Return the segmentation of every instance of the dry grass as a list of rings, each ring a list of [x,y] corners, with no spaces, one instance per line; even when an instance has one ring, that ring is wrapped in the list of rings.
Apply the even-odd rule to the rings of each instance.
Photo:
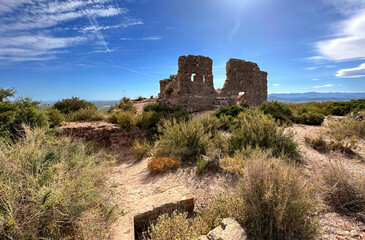
[[[135,140],[135,141],[131,150],[132,154],[139,160],[143,159],[145,157],[150,156],[152,148],[152,147],[148,141],[147,140],[139,141]]]
[[[113,209],[105,200],[105,189],[104,185],[106,178],[105,172],[112,158],[103,151],[98,150],[90,145],[86,145],[81,142],[74,142],[67,138],[58,139],[49,135],[42,129],[31,130],[25,127],[25,137],[13,144],[2,144],[0,150],[0,239],[83,239],[102,238],[112,218]]]
[[[175,160],[171,158],[165,157],[160,157],[158,158],[153,158],[148,164],[148,168],[150,172],[156,174],[165,172],[176,169],[180,166],[180,161]]]
[[[337,212],[348,214],[360,212],[364,212],[365,208],[365,185],[364,176],[346,169],[343,163],[339,161],[334,161],[329,164],[324,173],[323,177],[327,187],[325,194],[325,199],[328,204],[334,208]]]
[[[339,139],[335,140],[326,141],[322,135],[320,135],[313,138],[307,137],[306,135],[305,140],[306,144],[316,150],[322,153],[337,152],[338,152],[351,156],[356,155],[354,151],[351,149],[355,147],[354,143],[349,143]]]

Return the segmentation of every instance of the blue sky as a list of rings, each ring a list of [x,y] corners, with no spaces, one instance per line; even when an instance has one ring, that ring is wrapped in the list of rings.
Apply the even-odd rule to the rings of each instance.
[[[21,96],[28,96],[38,100],[55,100],[75,96],[91,100],[115,100],[125,96],[129,97],[157,95],[159,88],[158,81],[177,72],[177,60],[180,55],[192,54],[209,56],[213,61],[215,88],[222,87],[225,80],[225,64],[229,58],[238,58],[258,63],[261,69],[268,72],[269,93],[300,92],[365,92],[365,0],[179,0],[70,0],[66,1],[26,0],[0,0],[0,88],[15,87]]]

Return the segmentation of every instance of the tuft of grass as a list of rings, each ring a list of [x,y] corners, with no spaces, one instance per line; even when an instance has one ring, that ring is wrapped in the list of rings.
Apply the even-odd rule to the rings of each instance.
[[[336,141],[330,140],[332,141],[326,141],[321,134],[318,136],[313,138],[305,137],[305,141],[307,145],[318,151],[323,153],[334,152],[338,152],[349,155],[355,155],[355,152],[351,149],[355,147],[356,140],[350,140],[354,142],[349,144],[342,141],[343,137],[340,135],[337,136],[337,140]]]
[[[104,151],[97,150],[91,146],[78,141],[74,142],[67,138],[60,139],[47,135],[45,130],[39,129],[31,130],[25,126],[25,136],[14,144],[1,144],[0,151],[0,201],[0,239],[85,239],[102,238],[105,231],[113,218],[113,209],[105,199],[105,174],[108,166],[113,158]]]
[[[132,154],[138,159],[136,160],[140,160],[147,156],[150,156],[152,147],[151,146],[149,142],[145,140],[141,141],[139,141],[135,140],[135,141],[131,150],[132,150]]]
[[[174,239],[185,240],[198,239],[204,229],[205,224],[201,220],[199,217],[192,219],[188,218],[188,213],[179,213],[175,211],[170,215],[166,214],[159,216],[156,224],[151,226],[147,231],[143,233],[143,240],[170,240]]]
[[[349,138],[355,136],[359,138],[365,138],[365,122],[364,120],[360,121],[350,118],[344,118],[346,119],[341,119],[336,121],[329,124],[330,133],[332,136],[339,135],[344,135],[344,137]]]
[[[206,170],[208,162],[203,157],[199,156],[197,159],[196,166],[196,171],[197,175],[202,175]]]
[[[162,134],[159,139],[156,143],[154,151],[154,156],[159,157],[171,157],[180,161],[194,161],[200,156],[206,153],[207,150],[211,143],[211,133],[207,133],[204,128],[201,122],[197,120],[193,120],[178,122],[174,120],[172,121],[167,121],[165,120],[161,126],[160,124],[159,130]]]
[[[278,157],[282,156],[290,160],[300,161],[297,143],[293,140],[294,133],[278,126],[277,122],[272,117],[261,112],[261,111],[256,110],[254,111],[240,114],[234,122],[234,124],[231,129],[232,133],[228,143],[230,152],[232,153],[236,150],[251,148],[259,148],[271,151],[274,157]]]
[[[346,169],[343,163],[339,161],[334,161],[330,163],[323,176],[325,183],[327,186],[324,197],[325,201],[331,206],[338,212],[351,215],[352,213],[365,212],[365,185],[364,176]]]
[[[174,170],[178,168],[180,165],[180,161],[178,161],[168,157],[155,157],[157,158],[152,158],[148,164],[148,168],[151,173],[157,174],[166,172],[170,170]]]

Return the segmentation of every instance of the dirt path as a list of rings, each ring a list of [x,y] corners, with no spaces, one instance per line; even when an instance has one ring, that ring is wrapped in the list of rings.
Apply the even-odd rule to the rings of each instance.
[[[130,160],[120,162],[111,172],[109,180],[109,184],[113,193],[111,197],[112,202],[118,205],[119,211],[123,211],[123,216],[121,215],[112,228],[110,239],[124,239],[120,236],[126,236],[130,230],[126,226],[126,221],[131,221],[128,217],[135,209],[140,207],[152,198],[157,206],[161,202],[165,202],[169,200],[164,198],[173,198],[168,194],[160,194],[177,188],[181,192],[189,192],[195,197],[195,206],[199,206],[205,204],[213,199],[218,194],[225,190],[228,184],[227,179],[220,174],[207,174],[201,177],[197,176],[193,167],[181,169],[176,171],[156,176],[149,173],[147,166],[149,158],[140,161]]]
[[[360,141],[361,151],[356,152],[360,156],[357,158],[349,158],[342,154],[322,154],[315,150],[305,144],[305,136],[314,137],[323,134],[326,138],[328,135],[328,130],[327,125],[329,120],[327,118],[323,125],[324,126],[317,126],[295,125],[289,128],[295,132],[295,140],[299,145],[303,158],[306,163],[302,166],[306,175],[319,180],[321,183],[321,177],[323,173],[327,169],[329,162],[334,160],[343,162],[348,169],[365,174],[365,165],[362,159],[365,155],[364,149],[365,145],[365,141]],[[343,216],[337,213],[333,212],[333,210],[328,207],[324,206],[324,210],[318,214],[321,233],[318,239],[334,240],[365,239],[365,224],[357,221],[354,217]]]
[[[195,199],[195,207],[204,206],[216,196],[232,186],[232,181],[222,174],[216,173],[209,173],[200,177],[196,175],[194,167],[181,168],[174,172],[167,173],[162,175],[151,175],[147,167],[149,158],[137,162],[129,153],[129,149],[122,148],[112,152],[119,160],[117,164],[112,168],[109,174],[108,186],[111,190],[110,201],[117,206],[117,219],[111,229],[109,239],[121,239],[125,240],[132,239],[133,235],[133,221],[131,217],[135,212],[140,210],[145,206],[149,205],[153,207],[162,203],[173,201],[175,196],[183,196],[191,193]],[[314,137],[320,134],[327,134],[327,126],[328,118],[322,126],[293,125],[290,129],[295,132],[295,140],[299,145],[305,163],[301,166],[306,176],[320,180],[323,172],[327,167],[329,162],[335,159],[340,160],[344,163],[347,168],[365,174],[365,140],[360,141],[359,144],[362,150],[358,153],[360,157],[351,159],[341,154],[322,154],[306,145],[304,140],[305,136]],[[328,207],[324,207],[318,215],[321,228],[321,233],[318,239],[332,239],[336,240],[349,239],[365,239],[365,225],[354,218],[343,216],[334,212]],[[146,103],[138,104],[138,109],[140,112]],[[127,238],[125,234],[132,237]],[[80,127],[78,124],[74,127]],[[203,114],[211,114],[207,112]]]

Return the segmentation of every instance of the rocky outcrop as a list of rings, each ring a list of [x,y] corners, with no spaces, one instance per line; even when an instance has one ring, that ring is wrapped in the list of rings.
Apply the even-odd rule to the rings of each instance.
[[[231,218],[226,218],[224,219],[223,219],[220,225],[211,231],[205,236],[200,237],[200,240],[246,240],[247,236],[245,232],[238,222],[235,220]]]

